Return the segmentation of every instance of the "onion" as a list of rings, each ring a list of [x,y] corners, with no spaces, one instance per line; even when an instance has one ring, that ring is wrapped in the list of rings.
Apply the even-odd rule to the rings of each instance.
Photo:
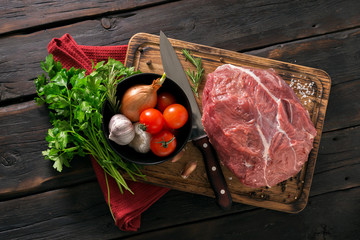
[[[157,91],[161,86],[165,80],[166,76],[164,72],[161,78],[155,79],[151,85],[136,85],[128,89],[124,94],[122,98],[120,110],[122,114],[126,116],[130,120],[133,122],[139,121],[139,117],[142,111],[148,108],[152,108],[156,106],[157,102]]]

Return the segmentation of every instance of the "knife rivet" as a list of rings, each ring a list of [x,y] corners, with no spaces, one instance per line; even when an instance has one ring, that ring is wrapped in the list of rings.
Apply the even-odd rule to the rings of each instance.
[[[150,61],[149,59],[146,63],[147,65],[151,65],[152,63],[151,59]]]
[[[203,148],[207,148],[208,146],[208,144],[207,143],[203,143]]]
[[[211,170],[214,171],[216,171],[216,167],[214,166],[212,166]]]
[[[223,189],[221,189],[220,192],[222,195],[225,194],[225,190]]]
[[[222,57],[220,57],[220,62],[224,63],[224,58]]]

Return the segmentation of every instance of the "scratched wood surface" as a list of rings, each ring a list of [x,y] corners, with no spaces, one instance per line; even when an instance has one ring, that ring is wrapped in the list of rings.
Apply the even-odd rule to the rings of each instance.
[[[83,3],[82,7],[76,2],[69,10],[70,1],[39,1],[28,6],[26,1],[7,1],[0,9],[0,142],[0,239],[170,239],[358,239],[360,222],[360,150],[360,80],[359,55],[360,35],[360,2],[355,0],[339,1],[234,1],[189,0],[177,1],[102,1]],[[35,89],[33,81],[41,72],[40,63],[47,54],[46,46],[52,38],[68,33],[81,45],[115,45],[128,44],[131,37],[140,31],[157,35],[161,29],[168,37],[185,41],[325,70],[332,78],[331,92],[307,206],[299,214],[290,214],[235,202],[231,211],[223,212],[216,205],[212,197],[172,190],[141,215],[141,229],[136,232],[122,232],[115,226],[107,207],[88,158],[73,159],[72,167],[59,173],[52,169],[51,163],[43,159],[41,151],[46,149],[45,133],[50,126],[46,109],[34,103]],[[101,11],[95,12],[91,9],[98,7]],[[36,10],[38,14],[30,14]]]

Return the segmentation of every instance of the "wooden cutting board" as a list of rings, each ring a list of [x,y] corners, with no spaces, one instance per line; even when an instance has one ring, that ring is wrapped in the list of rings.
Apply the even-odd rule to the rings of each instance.
[[[292,213],[300,212],[306,206],[312,181],[326,111],[331,85],[331,80],[327,73],[321,70],[259,57],[248,55],[226,50],[187,42],[169,38],[185,70],[195,70],[195,67],[185,60],[181,50],[186,48],[196,57],[201,57],[205,71],[203,80],[199,88],[199,94],[198,103],[201,110],[201,97],[207,74],[212,72],[219,66],[227,63],[239,66],[261,68],[265,69],[272,68],[292,87],[302,103],[309,112],[312,120],[317,130],[317,135],[314,140],[314,146],[307,162],[299,173],[274,187],[251,188],[244,185],[223,165],[222,169],[234,202],[242,203],[270,209]],[[190,141],[186,146],[183,157],[175,163],[170,161],[157,165],[145,166],[142,172],[147,176],[146,182],[182,191],[214,197],[213,191],[208,181],[201,153]],[[130,39],[125,63],[126,67],[134,67],[142,72],[148,72],[162,74],[163,70],[160,54],[159,41],[159,36],[139,32]],[[181,174],[185,165],[191,161],[197,161],[197,169],[186,179],[182,179]],[[140,177],[138,181],[144,181]]]

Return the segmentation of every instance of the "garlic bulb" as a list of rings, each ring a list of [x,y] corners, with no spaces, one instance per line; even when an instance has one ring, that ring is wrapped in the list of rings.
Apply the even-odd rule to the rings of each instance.
[[[135,133],[134,128],[130,120],[123,115],[121,114],[115,114],[111,119],[109,123],[109,130],[110,134],[109,135],[109,139],[120,145],[126,145],[130,143],[134,138],[135,137]]]
[[[142,153],[146,153],[150,150],[150,146],[151,134],[145,131],[141,128],[142,124],[140,124],[139,122],[134,124],[135,135],[134,139],[130,142],[129,146],[136,150],[138,152]]]

